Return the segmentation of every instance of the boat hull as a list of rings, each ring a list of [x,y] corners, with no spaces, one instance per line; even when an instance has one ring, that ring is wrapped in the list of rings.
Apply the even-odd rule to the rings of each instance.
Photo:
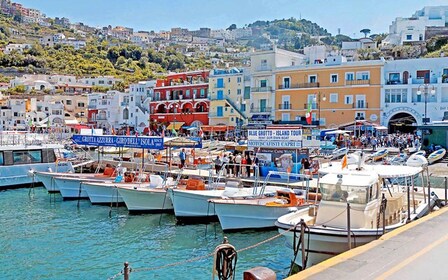
[[[215,198],[220,198],[224,191],[222,190],[208,190],[198,191],[175,189],[170,189],[168,190],[172,203],[173,201],[174,211],[175,215],[178,220],[189,221],[208,221],[212,220],[217,221],[218,219],[215,211],[213,208],[213,204],[208,200]]]
[[[92,204],[123,204],[124,200],[119,193],[117,187],[112,184],[106,184],[94,183],[90,182],[82,185],[88,196]]]
[[[167,193],[165,189],[159,188],[150,189],[147,187],[136,187],[134,190],[134,187],[118,187],[118,191],[126,205],[130,213],[149,212],[173,212],[173,205],[170,197]]]
[[[74,199],[89,199],[88,195],[84,187],[84,183],[89,181],[94,182],[110,182],[112,181],[103,178],[101,179],[89,176],[85,177],[80,177],[76,178],[70,177],[54,177],[54,181],[61,194],[62,198],[67,200]]]
[[[0,190],[5,189],[9,189],[14,188],[31,186],[35,183],[41,183],[40,179],[35,176],[33,172],[45,172],[50,169],[54,170],[58,169],[58,172],[68,172],[73,170],[71,163],[67,162],[62,162],[57,164],[55,163],[45,163],[29,164],[9,166],[0,166]]]
[[[224,231],[234,231],[248,229],[263,229],[274,228],[276,220],[281,216],[298,209],[297,207],[266,206],[267,202],[272,201],[272,199],[261,199],[253,202],[242,200],[233,200],[226,202],[213,202],[215,210],[218,216],[221,226]]]

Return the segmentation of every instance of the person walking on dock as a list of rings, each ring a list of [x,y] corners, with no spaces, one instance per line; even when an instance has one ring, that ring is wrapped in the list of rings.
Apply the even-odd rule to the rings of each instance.
[[[184,168],[186,159],[186,156],[185,149],[181,149],[183,150],[179,153],[179,156],[181,164],[180,168]]]

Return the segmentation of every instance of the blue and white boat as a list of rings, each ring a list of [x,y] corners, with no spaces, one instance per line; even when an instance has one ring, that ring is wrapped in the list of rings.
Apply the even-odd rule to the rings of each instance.
[[[349,150],[348,149],[347,147],[342,147],[344,148],[337,149],[332,152],[332,159],[337,159],[347,154]]]
[[[446,152],[446,149],[442,148],[439,149],[432,153],[428,156],[428,160],[429,164],[431,164],[441,159],[445,156]]]
[[[369,158],[373,161],[377,161],[384,158],[388,155],[388,150],[386,149],[383,149],[379,150],[369,156]]]
[[[420,150],[416,152],[411,155],[417,155],[426,156],[426,151],[424,150]]]
[[[39,179],[34,174],[38,171],[46,171],[53,170],[57,172],[67,172],[74,171],[71,162],[62,161],[58,162],[55,152],[56,149],[63,149],[62,145],[9,145],[0,147],[0,190],[4,189],[25,187],[33,185],[33,183],[40,183]]]

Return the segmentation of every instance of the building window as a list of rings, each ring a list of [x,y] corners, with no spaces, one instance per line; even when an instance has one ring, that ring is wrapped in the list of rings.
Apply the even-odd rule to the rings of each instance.
[[[346,80],[347,81],[353,81],[354,79],[354,74],[353,72],[349,72],[345,74]]]
[[[332,74],[331,77],[331,81],[329,82],[333,83],[337,83],[338,81],[338,75],[336,74]]]
[[[365,113],[366,112],[362,111],[357,112],[359,111],[355,112],[355,119],[358,120],[365,120]]]
[[[72,100],[66,100],[65,103],[66,101],[66,105],[72,105]]]
[[[385,103],[407,103],[407,89],[386,89],[385,92]]]
[[[237,89],[237,95],[241,95],[242,91],[241,89]]]
[[[356,95],[356,108],[367,108],[367,104],[365,100],[365,95]]]
[[[283,80],[283,88],[285,89],[289,89],[290,87],[290,78],[288,77],[284,77]]]
[[[353,95],[345,95],[344,100],[344,104],[348,105],[349,104],[353,104]]]
[[[203,97],[201,98],[205,97],[205,89],[200,89],[200,97]]]
[[[406,40],[412,40],[412,35],[410,34],[411,35],[406,35]]]
[[[370,73],[368,72],[357,72],[356,75],[357,80],[369,80],[370,76]]]
[[[266,88],[267,86],[267,80],[261,80],[260,83],[260,87],[262,88]]]
[[[241,83],[242,82],[242,78],[241,77],[237,77],[237,83]]]
[[[282,113],[281,118],[282,121],[290,121],[290,114],[288,113]]]
[[[267,60],[266,59],[262,59],[261,62],[261,67],[267,67]]]
[[[309,75],[308,80],[309,83],[317,83],[317,75]]]
[[[338,103],[338,94],[336,93],[331,93],[330,95],[329,102],[332,103]]]
[[[391,84],[396,84],[400,82],[400,73],[389,73],[389,79],[388,83]]]

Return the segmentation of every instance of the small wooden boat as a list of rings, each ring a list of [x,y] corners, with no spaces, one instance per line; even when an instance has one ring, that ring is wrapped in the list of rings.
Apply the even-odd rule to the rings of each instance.
[[[376,161],[380,160],[384,158],[388,155],[388,150],[386,149],[382,149],[370,155],[370,159],[372,159],[372,161]]]
[[[446,149],[442,148],[441,148],[432,153],[428,156],[428,160],[429,164],[431,164],[441,159],[445,156],[446,152]]]

